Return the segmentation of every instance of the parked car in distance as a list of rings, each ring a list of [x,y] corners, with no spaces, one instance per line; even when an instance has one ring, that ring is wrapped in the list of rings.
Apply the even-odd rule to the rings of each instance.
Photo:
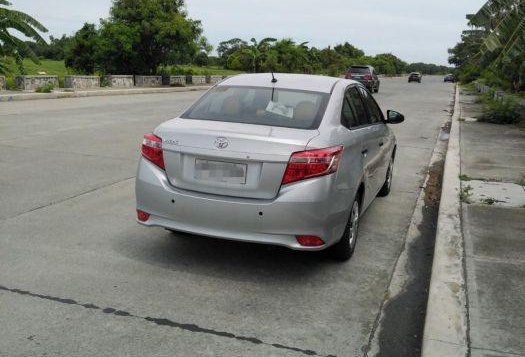
[[[334,257],[345,260],[350,258],[356,246],[359,219],[375,197],[388,195],[391,189],[396,151],[396,138],[388,125],[403,122],[404,115],[388,110],[386,118],[370,93],[360,82],[331,77],[295,74],[259,74],[244,74],[229,78],[213,87],[179,117],[165,122],[144,136],[136,181],[137,222],[146,226],[159,226],[170,230],[226,239],[284,246],[292,249],[315,251],[330,248]]]
[[[444,78],[444,82],[450,82],[454,83],[456,80],[454,75],[452,74],[447,74]]]
[[[349,68],[345,76],[346,79],[351,79],[357,81],[361,83],[371,92],[377,93],[379,91],[380,81],[378,76],[375,70],[372,66],[368,65],[354,65]]]
[[[422,75],[420,72],[413,72],[409,74],[408,79],[408,83],[412,82],[416,82],[421,83]]]

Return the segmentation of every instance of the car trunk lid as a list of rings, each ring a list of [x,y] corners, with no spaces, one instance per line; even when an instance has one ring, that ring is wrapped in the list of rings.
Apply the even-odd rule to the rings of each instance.
[[[200,120],[175,119],[164,124],[157,129],[156,134],[162,138],[166,171],[170,184],[177,188],[218,195],[262,199],[270,199],[275,197],[278,193],[286,166],[292,153],[304,150],[310,140],[319,134],[317,130],[310,130],[247,124]]]

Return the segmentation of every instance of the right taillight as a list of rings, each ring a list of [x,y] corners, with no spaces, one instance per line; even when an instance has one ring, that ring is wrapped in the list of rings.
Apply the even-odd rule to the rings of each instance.
[[[368,74],[365,74],[364,77],[365,80],[372,80],[372,75]]]
[[[343,152],[343,146],[335,146],[335,147],[297,152],[292,154],[284,174],[282,182],[283,185],[302,180],[327,175],[336,172],[338,168]]]
[[[156,165],[160,168],[164,170],[165,166],[163,157],[162,144],[162,139],[159,137],[151,133],[144,135],[141,151],[143,157],[147,159]]]

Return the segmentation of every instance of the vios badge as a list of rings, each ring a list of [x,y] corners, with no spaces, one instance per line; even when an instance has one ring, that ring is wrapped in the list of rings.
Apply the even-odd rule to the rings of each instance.
[[[217,148],[222,149],[223,149],[227,148],[229,144],[229,140],[227,138],[223,137],[219,137],[215,140],[214,144]]]

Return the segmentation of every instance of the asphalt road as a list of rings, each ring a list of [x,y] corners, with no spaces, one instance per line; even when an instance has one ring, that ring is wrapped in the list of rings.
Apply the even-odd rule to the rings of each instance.
[[[388,198],[377,198],[363,217],[357,250],[351,261],[341,264],[322,254],[309,254],[273,247],[224,241],[187,235],[175,235],[159,228],[148,229],[135,223],[134,178],[142,135],[163,121],[174,116],[200,95],[194,92],[0,103],[0,356],[362,356],[367,348],[375,323],[410,222],[441,124],[446,121],[453,88],[439,77],[424,77],[421,84],[406,82],[406,78],[383,80],[376,98],[384,110],[395,109],[406,114],[406,123],[394,127],[399,145],[392,193]]]

